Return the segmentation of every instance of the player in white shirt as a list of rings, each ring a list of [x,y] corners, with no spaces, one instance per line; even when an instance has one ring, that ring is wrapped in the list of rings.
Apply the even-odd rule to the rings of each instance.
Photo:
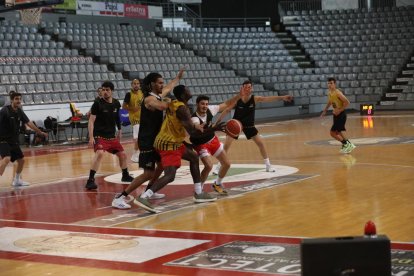
[[[214,190],[221,195],[227,195],[227,193],[222,182],[230,167],[230,162],[225,151],[224,150],[223,145],[219,140],[215,133],[207,133],[198,137],[190,136],[190,140],[194,148],[204,165],[204,168],[201,172],[201,183],[204,184],[213,167],[212,155],[222,164],[217,178],[212,185]],[[228,107],[233,105],[243,94],[245,89],[242,87],[239,94],[224,102],[218,105],[209,105],[209,97],[205,95],[199,95],[196,100],[196,111],[192,115],[192,120],[194,124],[203,124],[205,128],[211,127],[213,118],[216,114],[225,110],[229,110]],[[222,113],[216,123],[219,123],[225,114]]]

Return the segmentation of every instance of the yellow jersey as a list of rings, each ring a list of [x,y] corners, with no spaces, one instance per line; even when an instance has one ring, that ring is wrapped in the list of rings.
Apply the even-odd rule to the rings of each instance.
[[[338,93],[341,93],[341,91],[337,89],[333,91],[328,91],[328,96],[329,100],[331,103],[333,108],[342,108],[344,104],[343,103],[341,99],[339,98]]]
[[[161,150],[175,150],[182,146],[184,140],[186,136],[186,132],[184,127],[180,121],[177,117],[176,113],[178,108],[185,105],[184,103],[177,100],[174,100],[170,102],[168,107],[166,111],[165,118],[161,127],[161,129],[156,138],[154,144],[154,148]]]
[[[128,111],[129,117],[129,119],[132,125],[135,125],[140,123],[141,110],[141,106],[143,99],[143,93],[140,89],[138,92],[134,92],[132,89],[129,94],[130,94],[129,100],[127,103],[129,107],[134,109],[138,107],[138,111]]]

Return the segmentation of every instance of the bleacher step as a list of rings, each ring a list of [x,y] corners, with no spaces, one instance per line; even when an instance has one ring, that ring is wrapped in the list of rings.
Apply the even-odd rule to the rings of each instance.
[[[286,32],[275,32],[275,35],[279,38],[285,38],[289,37],[289,34]]]
[[[385,97],[388,98],[397,98],[397,99],[401,97],[402,95],[402,93],[390,92],[389,92],[385,94]]]
[[[289,43],[288,44],[284,44],[284,46],[287,50],[296,49],[298,48],[297,44]]]
[[[402,75],[414,75],[414,70],[403,70],[402,73]]]
[[[284,38],[279,38],[279,39],[282,43],[286,43],[293,42],[293,38],[289,37],[282,37]]]
[[[297,48],[298,49],[290,49],[288,50],[290,55],[294,56],[295,57],[300,56],[298,55],[303,56],[302,53],[301,49]]]
[[[393,90],[402,90],[407,89],[408,86],[404,85],[392,85],[391,88]]]
[[[299,67],[304,68],[312,68],[314,67],[310,61],[304,61],[302,62],[297,62]]]
[[[401,85],[406,84],[410,81],[414,79],[414,78],[404,77],[400,77],[396,79],[396,83]]]
[[[301,62],[308,61],[305,55],[293,55],[293,57],[294,61],[299,62]]]
[[[380,105],[384,106],[388,106],[396,104],[395,103],[395,101],[380,101]]]

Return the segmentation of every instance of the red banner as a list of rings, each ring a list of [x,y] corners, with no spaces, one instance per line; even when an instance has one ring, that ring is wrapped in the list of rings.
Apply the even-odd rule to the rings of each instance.
[[[126,4],[125,2],[124,7],[124,15],[125,17],[142,18],[148,18],[148,6],[144,5],[130,4]]]

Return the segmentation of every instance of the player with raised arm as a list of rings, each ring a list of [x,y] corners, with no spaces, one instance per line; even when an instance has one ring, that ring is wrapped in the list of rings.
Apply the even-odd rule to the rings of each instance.
[[[240,121],[243,127],[243,131],[245,135],[248,140],[252,140],[257,146],[264,160],[266,172],[275,172],[275,170],[271,165],[263,140],[255,126],[255,116],[256,104],[262,102],[270,102],[282,100],[289,102],[294,98],[290,95],[276,96],[256,96],[252,94],[253,86],[251,80],[243,81],[243,85],[246,90],[246,94],[241,97],[238,101],[225,112],[229,112],[233,107],[235,110],[233,117],[233,119]],[[225,140],[224,149],[227,153],[233,141],[239,138],[227,135]],[[214,174],[218,174],[220,167],[220,162],[216,167]]]
[[[181,69],[177,76],[164,87],[164,81],[161,75],[157,73],[151,73],[147,75],[143,81],[143,86],[144,99],[141,106],[141,110],[140,127],[138,135],[139,161],[139,167],[145,171],[133,180],[129,186],[120,193],[116,195],[112,202],[112,207],[120,209],[128,209],[132,207],[127,201],[127,196],[148,180],[147,189],[151,187],[154,180],[158,179],[163,171],[159,154],[154,148],[154,141],[161,128],[163,120],[163,111],[167,109],[168,105],[163,99],[179,82],[183,76],[184,69]],[[165,197],[165,194],[153,193],[149,199],[159,199]]]

